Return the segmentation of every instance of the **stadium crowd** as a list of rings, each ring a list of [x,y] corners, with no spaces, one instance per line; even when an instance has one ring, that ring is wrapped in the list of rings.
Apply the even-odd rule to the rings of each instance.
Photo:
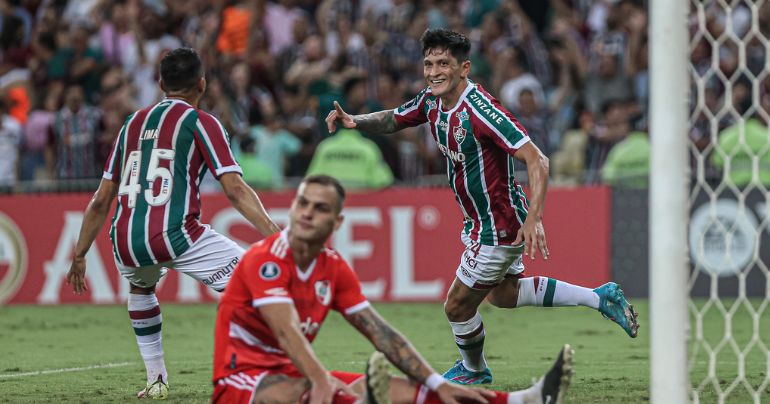
[[[199,50],[207,70],[208,89],[202,107],[221,119],[231,137],[231,144],[249,182],[260,188],[282,188],[306,174],[310,165],[323,171],[324,161],[313,161],[315,152],[329,137],[322,120],[336,99],[353,114],[396,107],[424,87],[419,37],[427,27],[447,27],[466,34],[472,41],[472,79],[487,88],[521,121],[535,142],[551,159],[552,181],[559,184],[617,182],[648,169],[649,143],[647,136],[649,80],[647,54],[647,3],[642,0],[462,0],[454,1],[362,0],[0,0],[0,88],[2,92],[0,138],[0,187],[20,190],[19,184],[73,184],[72,180],[99,178],[107,152],[128,114],[161,98],[156,67],[163,52],[185,45]],[[363,148],[386,168],[370,186],[425,183],[446,173],[444,160],[425,128],[414,128],[392,135],[350,134],[354,149],[323,153],[327,158],[345,160],[358,173],[356,157]],[[704,37],[692,53],[693,64],[709,67],[712,49]],[[693,143],[704,150],[712,138],[707,124],[693,129]],[[716,109],[724,88],[717,79],[704,103]],[[726,16],[715,13],[709,29],[724,30]],[[724,52],[725,70],[737,66],[737,52]],[[764,60],[762,42],[750,48]],[[770,19],[767,3],[760,14],[761,21]]]

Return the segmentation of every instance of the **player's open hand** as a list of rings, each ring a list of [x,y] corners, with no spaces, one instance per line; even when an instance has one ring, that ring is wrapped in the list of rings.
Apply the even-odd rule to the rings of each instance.
[[[455,404],[471,402],[486,403],[495,398],[495,394],[491,391],[477,388],[471,388],[446,382],[439,386],[436,391],[440,398],[442,403],[447,404]]]
[[[518,245],[523,241],[525,245],[524,255],[528,255],[531,259],[535,259],[537,251],[539,251],[543,258],[547,260],[549,255],[544,228],[541,220],[534,218],[534,216],[528,216],[521,228],[519,230],[516,238],[513,244]]]
[[[336,122],[339,121],[344,128],[352,129],[357,127],[357,125],[354,121],[351,115],[347,114],[341,107],[337,101],[334,101],[334,105],[335,109],[331,111],[327,116],[325,120],[327,124],[327,128],[329,133],[333,133],[336,129]]]
[[[84,257],[74,257],[69,271],[66,277],[68,285],[69,283],[72,287],[75,294],[82,294],[83,292],[88,290],[85,281],[86,261]]]

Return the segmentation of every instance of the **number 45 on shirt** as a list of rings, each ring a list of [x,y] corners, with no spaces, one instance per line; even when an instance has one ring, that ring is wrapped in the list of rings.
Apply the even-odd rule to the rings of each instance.
[[[173,185],[173,177],[169,169],[164,167],[160,167],[161,160],[166,160],[173,161],[175,155],[175,151],[170,149],[153,149],[150,154],[150,159],[144,184],[140,184],[139,176],[142,163],[142,151],[132,151],[127,158],[125,166],[121,176],[121,181],[118,192],[118,196],[128,195],[128,207],[132,209],[136,206],[137,198],[143,187],[145,200],[150,206],[159,206],[167,203],[171,196],[171,192]],[[159,177],[161,181],[160,191],[157,196],[153,194],[153,183]]]

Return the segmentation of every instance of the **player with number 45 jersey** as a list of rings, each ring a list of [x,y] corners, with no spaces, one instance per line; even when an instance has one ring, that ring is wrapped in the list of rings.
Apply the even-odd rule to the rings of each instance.
[[[197,280],[216,291],[223,291],[244,251],[240,246],[200,222],[200,202],[199,183],[208,170],[220,181],[226,195],[234,207],[266,237],[280,230],[268,216],[256,194],[242,179],[242,172],[231,153],[226,132],[218,120],[197,107],[206,87],[202,63],[196,51],[187,47],[171,50],[160,62],[160,85],[165,94],[163,100],[128,116],[114,143],[99,187],[87,208],[67,279],[76,294],[86,292],[86,255],[105,221],[114,199],[118,199],[110,231],[116,265],[120,272],[130,283],[128,310],[147,372],[147,383],[137,396],[141,398],[166,398],[168,394],[168,379],[161,341],[162,318],[154,286],[172,268]]]

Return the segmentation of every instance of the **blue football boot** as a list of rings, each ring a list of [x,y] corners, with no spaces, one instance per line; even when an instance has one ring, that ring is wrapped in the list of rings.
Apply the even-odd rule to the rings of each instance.
[[[488,368],[480,372],[472,371],[468,369],[463,365],[463,361],[461,359],[456,361],[453,367],[446,371],[443,375],[444,379],[457,384],[465,385],[488,384],[493,380],[491,372]]]
[[[593,290],[600,298],[599,311],[602,315],[618,324],[631,338],[636,338],[639,325],[637,321],[638,314],[634,311],[633,306],[628,303],[624,296],[622,289],[615,282],[609,282]]]

